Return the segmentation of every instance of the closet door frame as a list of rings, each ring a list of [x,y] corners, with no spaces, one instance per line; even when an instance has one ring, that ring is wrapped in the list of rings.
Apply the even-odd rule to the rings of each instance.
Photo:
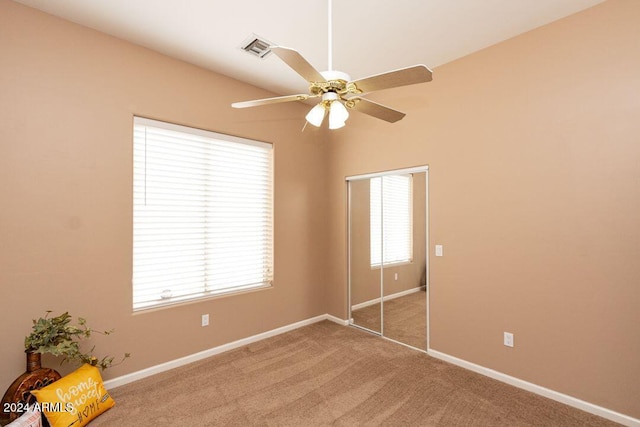
[[[429,165],[420,166],[349,176],[345,178],[347,194],[347,217],[346,221],[347,227],[347,300],[348,325],[359,328],[380,336],[391,341],[407,346],[408,345],[384,336],[384,295],[382,291],[382,271],[381,275],[381,332],[372,331],[354,324],[351,311],[351,245],[351,193],[350,182],[360,180],[370,179],[387,175],[425,173],[425,189],[426,193],[425,198],[426,205],[425,216],[425,238],[426,294],[426,348],[417,350],[427,352],[430,347],[430,316],[429,312],[430,300],[430,237],[429,214],[430,210],[429,187]],[[415,349],[417,347],[408,346]]]

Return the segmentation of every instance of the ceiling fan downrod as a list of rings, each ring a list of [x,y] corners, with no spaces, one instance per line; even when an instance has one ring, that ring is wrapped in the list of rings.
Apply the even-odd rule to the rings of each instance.
[[[328,0],[328,71],[333,71],[332,58],[332,0]]]

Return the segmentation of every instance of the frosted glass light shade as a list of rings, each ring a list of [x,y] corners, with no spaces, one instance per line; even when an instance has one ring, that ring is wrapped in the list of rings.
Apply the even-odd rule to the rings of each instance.
[[[329,120],[329,128],[333,130],[334,129],[338,129],[344,126],[346,121],[349,117],[349,113],[344,105],[339,101],[334,101],[330,103]]]
[[[329,125],[329,129],[332,130],[338,129],[343,127],[345,126],[345,122],[331,121],[330,119]]]
[[[311,109],[305,118],[311,125],[318,127],[321,125],[325,115],[326,110],[323,104],[319,103]]]

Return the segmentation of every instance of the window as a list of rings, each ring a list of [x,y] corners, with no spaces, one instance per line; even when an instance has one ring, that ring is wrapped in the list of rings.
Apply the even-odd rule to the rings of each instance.
[[[412,175],[388,175],[370,179],[370,205],[371,267],[377,267],[383,265],[410,262],[412,258]]]
[[[133,311],[237,291],[269,286],[273,278],[272,207],[273,190],[272,145],[136,117],[134,121],[134,190],[133,235]]]

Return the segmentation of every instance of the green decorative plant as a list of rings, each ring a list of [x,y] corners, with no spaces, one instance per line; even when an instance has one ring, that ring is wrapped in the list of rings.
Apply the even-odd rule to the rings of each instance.
[[[67,312],[55,317],[49,317],[51,311],[47,311],[45,316],[33,321],[32,332],[25,339],[25,351],[43,354],[50,354],[63,357],[61,363],[68,362],[86,363],[98,367],[103,370],[114,365],[114,356],[104,356],[101,360],[93,355],[94,347],[88,352],[83,352],[80,347],[80,342],[90,337],[93,332],[108,336],[114,330],[102,331],[96,331],[88,326],[85,319],[79,317],[76,325],[72,325],[72,316]],[[117,364],[130,357],[130,353],[125,353],[122,359]]]

